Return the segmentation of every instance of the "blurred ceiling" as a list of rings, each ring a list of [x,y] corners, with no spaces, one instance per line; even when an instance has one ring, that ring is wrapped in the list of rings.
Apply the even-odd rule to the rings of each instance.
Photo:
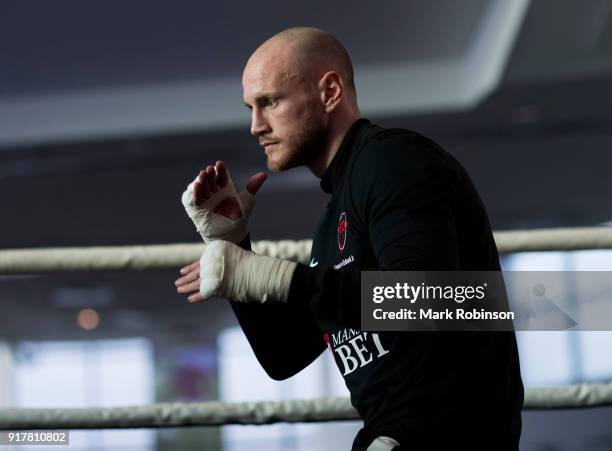
[[[612,0],[490,0],[386,1],[384,9],[364,1],[291,3],[275,1],[232,3],[188,0],[173,3],[157,1],[97,2],[20,0],[0,3],[0,213],[2,220],[1,248],[197,241],[198,237],[179,203],[179,195],[201,166],[220,158],[227,161],[238,184],[265,166],[264,155],[248,132],[248,114],[242,105],[240,79],[244,61],[261,40],[290,25],[313,25],[334,33],[347,47],[354,61],[362,113],[381,125],[411,128],[435,139],[464,163],[481,193],[495,229],[596,224],[611,219],[609,169],[612,165]],[[0,297],[11,313],[0,322],[3,337],[51,337],[82,336],[73,321],[75,312],[93,301],[95,292],[112,293],[105,307],[115,319],[104,322],[103,336],[148,333],[204,334],[192,307],[167,307],[182,299],[172,293],[173,273],[71,274],[2,279]],[[260,193],[250,232],[255,239],[303,238],[311,236],[326,197],[318,188],[318,181],[305,169],[272,176]],[[226,304],[205,308],[211,325],[232,323]],[[64,295],[75,287],[85,300],[81,306],[57,306],[58,291]]]
[[[291,4],[279,1],[256,3],[242,2],[239,10],[230,2],[187,1],[175,4],[164,2],[97,3],[93,6],[73,0],[56,3],[20,1],[3,10],[0,35],[3,72],[0,81],[0,146],[8,147],[118,137],[246,126],[248,119],[241,97],[240,77],[243,65],[254,48],[274,32],[295,24],[310,24],[332,32],[345,43],[355,62],[361,107],[365,115],[467,109],[496,86],[529,2],[525,0],[474,0],[426,2],[393,1],[374,11],[367,2],[351,3],[350,14],[344,2],[314,2]]]

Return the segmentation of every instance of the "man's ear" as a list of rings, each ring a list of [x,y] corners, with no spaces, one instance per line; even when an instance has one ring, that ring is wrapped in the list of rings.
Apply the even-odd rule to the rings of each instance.
[[[322,76],[319,82],[319,90],[322,102],[327,113],[331,112],[339,105],[344,93],[344,88],[342,80],[339,74],[333,71],[329,71]]]

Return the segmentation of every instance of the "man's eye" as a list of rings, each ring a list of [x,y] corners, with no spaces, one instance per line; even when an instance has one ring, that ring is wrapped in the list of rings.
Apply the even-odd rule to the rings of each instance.
[[[278,104],[278,100],[276,99],[267,99],[266,102],[265,106],[269,108],[273,108],[277,106]]]

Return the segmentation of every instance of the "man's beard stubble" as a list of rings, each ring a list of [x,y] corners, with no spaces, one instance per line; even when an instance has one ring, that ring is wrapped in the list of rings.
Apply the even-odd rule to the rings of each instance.
[[[320,156],[326,141],[327,130],[324,122],[320,116],[317,117],[313,116],[304,121],[305,127],[300,130],[296,130],[295,138],[288,142],[283,143],[287,148],[282,151],[287,155],[283,159],[272,162],[268,155],[267,165],[270,170],[274,172],[281,172],[295,167],[304,166],[309,166]]]

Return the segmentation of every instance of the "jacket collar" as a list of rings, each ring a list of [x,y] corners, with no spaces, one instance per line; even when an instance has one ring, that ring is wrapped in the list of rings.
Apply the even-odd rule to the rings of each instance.
[[[338,186],[344,174],[352,152],[353,146],[360,131],[364,129],[366,125],[371,123],[368,119],[361,118],[354,122],[345,135],[337,151],[325,172],[321,180],[320,185],[322,190],[327,193],[332,193]]]

